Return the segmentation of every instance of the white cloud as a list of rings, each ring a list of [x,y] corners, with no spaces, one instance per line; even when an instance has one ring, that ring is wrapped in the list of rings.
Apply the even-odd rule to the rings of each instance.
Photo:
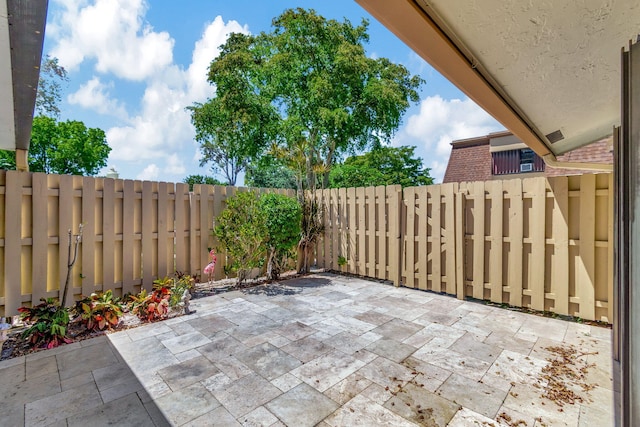
[[[199,40],[194,43],[191,63],[186,66],[173,63],[174,39],[166,32],[157,32],[144,19],[149,5],[143,0],[56,0],[62,7],[62,12],[55,15],[47,30],[54,43],[51,54],[59,58],[61,65],[71,70],[78,67],[94,66],[94,71],[113,78],[116,85],[119,79],[139,81],[145,90],[137,106],[129,102],[125,107],[124,100],[115,100],[110,95],[111,86],[102,83],[100,78],[95,76],[68,98],[69,102],[95,111],[100,114],[116,116],[121,122],[106,130],[107,140],[112,149],[109,161],[118,161],[125,170],[127,163],[139,170],[140,162],[150,161],[154,162],[137,176],[151,179],[160,173],[173,175],[162,179],[180,179],[187,169],[182,158],[191,163],[195,132],[185,108],[195,102],[203,102],[215,94],[215,89],[207,81],[207,70],[210,63],[219,53],[219,46],[223,44],[231,32],[248,32],[248,28],[235,21],[226,22],[219,16],[205,26]],[[128,116],[127,110],[137,112]]]
[[[68,95],[68,103],[79,105],[85,108],[91,109],[101,114],[109,115],[124,119],[127,119],[127,113],[123,105],[116,100],[112,99],[108,91],[112,84],[108,85],[103,84],[98,77],[94,77],[79,88],[76,92]]]
[[[157,180],[160,176],[160,168],[156,165],[152,163],[145,167],[143,171],[137,175],[135,179],[140,180],[146,180],[153,181]]]
[[[166,166],[164,172],[174,175],[185,175],[186,169],[184,163],[179,157],[178,155],[174,153],[168,156],[166,160]]]
[[[144,0],[97,0],[94,4],[88,5],[83,0],[73,1],[60,1],[65,9],[58,19],[51,24],[51,36],[57,42],[51,54],[59,59],[61,65],[70,70],[74,70],[86,59],[96,59],[96,70],[102,73],[112,73],[118,77],[131,80],[140,81],[153,75],[171,64],[173,60],[173,51],[174,41],[167,32],[155,32],[149,23],[144,22],[143,18],[148,7]]]
[[[431,175],[439,182],[443,179],[451,148],[450,143],[455,140],[485,135],[504,128],[498,122],[471,100],[467,98],[463,100],[457,99],[445,100],[440,95],[426,97],[421,101],[418,112],[408,117],[405,125],[400,131],[394,140],[393,145],[413,145],[417,146],[416,154],[422,157],[425,165],[432,168]]]

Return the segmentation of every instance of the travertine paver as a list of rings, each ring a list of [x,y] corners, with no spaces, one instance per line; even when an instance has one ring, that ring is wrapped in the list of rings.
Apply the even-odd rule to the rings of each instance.
[[[608,329],[535,316],[444,296],[359,279],[326,274],[314,275],[191,301],[194,314],[136,328],[7,361],[0,362],[0,421],[11,426],[33,425],[232,426],[436,426],[498,425],[501,414],[522,426],[546,425],[563,426],[612,425],[613,389],[611,370],[611,335]],[[559,408],[555,403],[541,398],[539,376],[553,354],[549,347],[570,345],[579,348],[590,367],[583,381],[595,386],[581,402]]]

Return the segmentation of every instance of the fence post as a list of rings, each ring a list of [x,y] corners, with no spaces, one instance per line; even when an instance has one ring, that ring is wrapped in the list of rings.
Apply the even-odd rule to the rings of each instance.
[[[456,297],[461,300],[465,298],[465,256],[464,252],[465,246],[465,195],[461,190],[455,194],[455,210],[456,214],[455,227],[455,248],[456,270],[456,276],[455,280],[456,286]]]
[[[390,191],[389,216],[388,220],[390,225],[390,242],[389,255],[390,277],[392,277],[396,287],[401,286],[402,272],[403,250],[402,246],[404,223],[402,189],[400,186],[386,187]]]

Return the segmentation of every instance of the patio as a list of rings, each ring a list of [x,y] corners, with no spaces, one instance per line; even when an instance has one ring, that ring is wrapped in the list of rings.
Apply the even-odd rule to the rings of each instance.
[[[528,426],[613,426],[613,396],[610,329],[545,318],[372,281],[329,274],[316,275],[195,300],[191,306],[197,313],[26,356],[0,362],[0,424],[13,426],[150,425],[230,426],[234,425],[291,426],[415,426],[515,425],[520,420]],[[562,406],[541,397],[545,383],[541,372],[555,354],[548,348],[573,346],[583,354],[578,360],[588,366],[583,383],[595,385],[588,392],[577,386],[568,387],[586,399]],[[503,424],[492,421],[503,413]]]

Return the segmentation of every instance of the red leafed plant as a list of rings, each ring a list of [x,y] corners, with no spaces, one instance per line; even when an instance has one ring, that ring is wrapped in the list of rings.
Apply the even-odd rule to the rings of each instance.
[[[67,336],[67,328],[69,321],[69,316],[68,311],[65,307],[61,307],[59,303],[53,298],[41,299],[42,303],[32,307],[22,307],[18,308],[22,320],[30,326],[23,332],[22,337],[27,338],[34,346],[39,347],[53,348],[63,343],[68,343],[72,341]]]
[[[151,322],[163,319],[168,315],[170,305],[171,291],[168,287],[162,286],[154,289],[151,293],[147,294],[147,291],[143,289],[140,294],[130,296],[130,311],[135,314],[140,318]]]

